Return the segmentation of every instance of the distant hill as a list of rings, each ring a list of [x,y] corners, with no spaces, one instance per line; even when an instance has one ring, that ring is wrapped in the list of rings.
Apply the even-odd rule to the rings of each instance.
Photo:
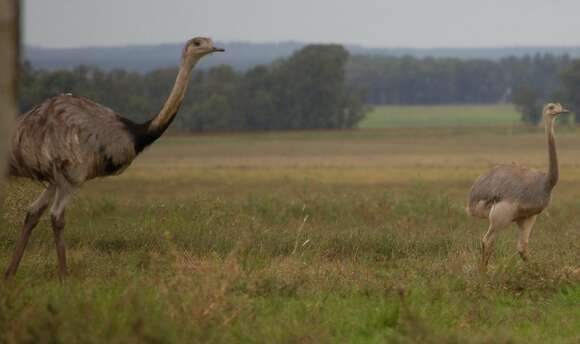
[[[513,56],[520,57],[538,54],[551,54],[557,56],[568,55],[574,58],[580,57],[580,46],[574,47],[545,47],[540,46],[536,47],[503,47],[481,48],[454,48],[450,47],[438,48],[370,48],[355,46],[348,46],[349,50],[354,54],[389,56],[403,56],[407,55],[419,58],[424,58],[428,57],[437,58],[444,58],[448,57],[452,58],[469,59],[483,59],[498,60],[502,58]]]
[[[41,48],[29,46],[25,47],[24,56],[35,68],[46,69],[69,69],[82,64],[87,65],[97,66],[107,70],[118,68],[128,70],[144,72],[163,67],[174,66],[178,64],[183,44],[170,44],[139,46],[113,47],[92,47],[59,49]],[[215,54],[211,59],[203,59],[200,64],[200,68],[207,68],[215,65],[228,64],[239,70],[244,70],[260,64],[267,64],[277,59],[291,55],[294,51],[300,49],[305,44],[293,42],[259,44],[251,43],[234,43],[223,44],[216,43],[216,45],[226,47],[226,53]]]
[[[70,69],[82,64],[96,66],[108,70],[117,68],[135,71],[145,72],[162,67],[175,66],[178,62],[183,43],[171,44],[113,47],[93,47],[56,49],[25,46],[24,56],[35,68],[44,69]],[[519,56],[549,53],[555,55],[562,55],[567,54],[573,57],[580,57],[580,47],[508,47],[486,48],[370,48],[353,45],[346,46],[352,54],[374,55],[381,56],[401,56],[408,55],[420,58],[427,57],[439,58],[444,57],[452,57],[464,59],[480,58],[485,59],[497,59],[509,56]],[[217,54],[210,59],[203,60],[199,67],[205,68],[221,64],[228,64],[239,70],[244,70],[260,64],[268,64],[277,59],[288,56],[307,44],[299,42],[261,43],[230,42],[219,44],[227,48],[227,53]]]

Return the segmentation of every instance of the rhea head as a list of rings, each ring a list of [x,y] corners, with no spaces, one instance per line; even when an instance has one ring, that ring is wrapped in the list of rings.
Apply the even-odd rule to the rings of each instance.
[[[182,53],[182,59],[186,61],[190,61],[196,59],[198,59],[206,55],[216,52],[223,52],[226,50],[222,48],[215,47],[213,42],[211,38],[203,37],[198,37],[191,39],[186,43]]]
[[[543,111],[543,116],[546,118],[554,118],[559,115],[563,113],[567,113],[570,111],[564,107],[559,103],[549,103],[544,106]]]

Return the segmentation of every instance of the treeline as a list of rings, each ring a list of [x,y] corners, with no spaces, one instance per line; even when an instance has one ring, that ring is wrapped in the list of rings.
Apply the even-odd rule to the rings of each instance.
[[[523,89],[531,89],[541,98],[548,99],[560,88],[560,77],[563,71],[570,66],[571,60],[568,56],[536,55],[532,57],[511,57],[498,60],[440,58],[436,59],[432,58],[395,57],[353,56],[347,68],[348,82],[351,86],[364,90],[366,94],[365,101],[372,105],[395,104],[407,105],[420,104],[488,104],[512,101],[517,93]]]
[[[574,113],[573,119],[574,123],[580,123],[580,60],[574,60],[567,56],[555,56],[548,54],[531,56],[511,57],[495,60],[485,60],[479,59],[467,60],[444,58],[437,59],[429,58],[419,59],[411,57],[391,58],[367,56],[354,56],[347,67],[347,84],[362,90],[366,93],[365,102],[372,105],[392,104],[407,105],[422,104],[488,104],[512,102],[521,113],[523,122],[535,124],[541,121],[542,106],[545,102],[554,101],[567,103]]]
[[[360,93],[345,84],[345,66],[349,58],[348,52],[340,45],[311,45],[300,50],[287,59],[278,61],[268,66],[259,66],[242,73],[236,71],[230,66],[218,66],[205,71],[195,71],[179,114],[172,129],[191,132],[349,128],[355,126],[364,116],[366,109]],[[139,122],[143,122],[155,115],[162,106],[174,82],[178,67],[158,70],[144,74],[115,70],[107,72],[95,67],[81,66],[72,70],[62,70],[51,72],[33,69],[29,64],[25,64],[22,75],[21,106],[23,112],[46,98],[61,93],[72,93],[85,96],[110,107],[125,116]]]
[[[288,58],[240,72],[228,66],[219,66],[203,71],[195,71],[180,113],[172,129],[189,132],[352,128],[363,118],[369,106],[389,104],[405,105],[426,104],[488,104],[513,102],[521,112],[523,121],[536,124],[541,118],[541,106],[544,101],[556,100],[568,103],[580,115],[580,63],[565,56],[541,55],[505,58],[498,60],[439,58],[388,57],[380,56],[350,56],[341,45],[312,45],[299,50]],[[110,107],[135,121],[144,121],[152,117],[161,107],[173,84],[178,67],[157,70],[145,74],[116,70],[107,72],[95,67],[82,66],[72,70],[49,71],[35,70],[27,63],[23,68],[22,87],[22,111],[26,110],[49,96],[68,92],[89,97]],[[576,122],[580,124],[580,116],[575,116]]]

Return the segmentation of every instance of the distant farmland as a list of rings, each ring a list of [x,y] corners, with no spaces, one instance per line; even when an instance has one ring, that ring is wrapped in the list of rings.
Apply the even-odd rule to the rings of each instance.
[[[366,129],[375,128],[431,127],[452,126],[482,126],[511,125],[520,123],[520,115],[511,104],[503,104],[499,105],[452,105],[430,106],[379,106],[374,108],[360,124],[359,127]]]

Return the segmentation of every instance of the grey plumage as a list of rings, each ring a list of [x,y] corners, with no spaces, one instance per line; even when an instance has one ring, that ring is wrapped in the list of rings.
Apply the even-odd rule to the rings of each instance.
[[[489,210],[493,204],[505,201],[519,204],[518,213],[514,219],[524,218],[533,215],[538,214],[550,204],[551,194],[551,189],[546,185],[547,177],[546,173],[537,170],[515,165],[500,165],[494,167],[487,173],[479,177],[472,186],[470,191],[468,208],[469,214],[473,216],[487,218],[489,214]]]
[[[62,234],[64,227],[64,211],[74,191],[85,182],[95,178],[119,174],[128,167],[138,154],[162,135],[174,119],[182,102],[193,67],[203,56],[223,49],[215,48],[211,39],[198,37],[190,40],[186,43],[181,58],[181,65],[174,85],[161,111],[151,120],[142,124],[138,124],[122,117],[109,108],[94,102],[86,98],[69,95],[61,95],[48,99],[18,118],[12,140],[12,147],[9,164],[9,175],[17,177],[24,177],[42,182],[48,187],[29,208],[11,261],[5,273],[5,279],[15,274],[32,231],[45,211],[51,204],[51,220],[55,239],[60,275],[66,274],[66,258],[64,240]]]
[[[130,165],[137,154],[135,143],[137,138],[130,128],[137,125],[121,117],[112,110],[83,97],[68,95],[60,95],[46,100],[19,118],[13,138],[9,170],[12,176],[25,177],[52,184],[63,178],[71,184],[77,186],[93,178],[117,174]]]
[[[552,191],[559,179],[559,172],[553,125],[556,116],[567,111],[559,104],[548,104],[544,106],[543,115],[548,146],[549,169],[547,174],[537,170],[514,165],[505,165],[497,166],[478,178],[471,187],[467,209],[468,214],[472,216],[489,219],[489,226],[488,230],[482,239],[482,270],[486,270],[498,231],[514,222],[518,225],[518,232],[517,249],[524,262],[528,260],[527,248],[530,234],[538,215],[550,204]]]

